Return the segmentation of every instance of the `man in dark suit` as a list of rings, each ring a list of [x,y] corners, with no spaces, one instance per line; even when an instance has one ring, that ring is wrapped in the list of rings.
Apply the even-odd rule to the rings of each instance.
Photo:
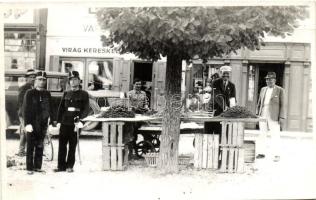
[[[34,86],[34,89],[31,89],[26,92],[23,103],[23,115],[24,119],[27,142],[26,169],[27,167],[28,174],[33,174],[33,171],[42,172],[41,168],[42,166],[42,160],[44,144],[43,144],[45,136],[47,132],[49,119],[51,124],[56,125],[52,110],[51,97],[50,92],[46,90],[46,73],[42,71],[38,71],[36,75]]]
[[[215,116],[220,115],[226,108],[235,106],[236,104],[236,92],[235,85],[230,81],[229,80],[230,75],[231,67],[227,66],[224,66],[219,69],[222,71],[222,78],[215,80],[213,84],[214,93],[215,97],[214,101]]]
[[[26,136],[24,128],[24,123],[22,107],[25,94],[26,94],[27,90],[32,89],[34,85],[35,76],[36,74],[34,70],[32,69],[28,69],[25,75],[26,81],[26,83],[19,88],[18,95],[18,115],[20,123],[20,137],[19,150],[17,154],[15,155],[21,156],[21,157],[26,155],[25,149],[26,145]]]
[[[80,84],[81,82],[79,74],[77,71],[70,71],[68,77],[70,88],[71,89],[65,92],[64,93],[58,109],[57,119],[58,123],[58,127],[60,127],[59,136],[58,161],[57,169],[54,169],[55,172],[61,172],[66,171],[70,173],[74,172],[73,168],[75,163],[75,153],[78,142],[77,139],[77,135],[76,131],[83,128],[83,124],[80,120],[86,117],[89,113],[90,106],[89,105],[89,95],[86,91],[81,89]],[[68,149],[66,148],[68,144]],[[77,119],[79,119],[77,123]]]
[[[271,148],[274,159],[276,162],[280,160],[279,149],[280,131],[283,124],[285,118],[284,105],[284,89],[276,85],[276,72],[268,72],[265,78],[266,80],[267,86],[261,89],[257,106],[257,115],[267,119],[267,123],[261,121],[259,124],[260,129],[262,132],[258,141],[257,146],[257,151],[258,153],[257,158],[264,158],[266,149],[266,135],[268,131],[271,135]]]
[[[236,104],[236,91],[235,86],[229,79],[231,70],[231,66],[223,66],[220,68],[221,74],[222,72],[222,77],[217,79],[214,81],[212,86],[214,91],[214,107],[215,111],[214,116],[217,116],[221,114],[226,108],[235,106]],[[220,123],[216,122],[208,122],[206,123],[205,124],[205,133],[209,134],[213,132],[216,134],[220,134],[221,130],[221,126]]]

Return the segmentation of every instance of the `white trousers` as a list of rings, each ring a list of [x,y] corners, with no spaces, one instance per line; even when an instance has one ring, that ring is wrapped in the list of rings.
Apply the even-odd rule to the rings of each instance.
[[[264,106],[262,112],[261,117],[267,118],[267,122],[259,122],[260,135],[256,143],[257,149],[256,147],[257,153],[255,154],[265,154],[265,156],[268,152],[266,151],[269,150],[270,155],[275,156],[279,156],[280,154],[280,125],[278,121],[275,121],[271,119],[269,111],[269,106]],[[271,137],[271,141],[269,146],[267,143],[267,134],[269,133]]]

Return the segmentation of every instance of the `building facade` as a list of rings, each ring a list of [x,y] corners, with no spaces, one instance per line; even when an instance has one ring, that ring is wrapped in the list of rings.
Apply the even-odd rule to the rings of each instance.
[[[120,55],[113,49],[101,46],[100,36],[107,33],[99,27],[93,9],[83,8],[70,9],[66,8],[50,8],[47,16],[46,55],[46,70],[65,72],[76,69],[82,77],[84,88],[88,90],[104,90],[106,94],[110,91],[122,91],[126,92],[132,88],[134,78],[141,78],[151,90],[151,107],[158,110],[163,104],[166,62],[162,60],[154,63],[139,59],[131,54]],[[247,106],[249,110],[255,112],[255,108],[261,87],[265,85],[264,77],[267,71],[275,71],[278,77],[277,84],[283,87],[286,93],[286,130],[295,131],[312,131],[312,111],[311,78],[310,74],[311,66],[310,43],[284,42],[268,42],[258,51],[241,50],[236,54],[210,60],[205,65],[199,60],[194,60],[190,66],[183,64],[182,88],[184,95],[192,92],[195,83],[208,77],[217,71],[223,64],[232,66],[233,70],[231,80],[235,83],[237,91],[237,100],[239,105]],[[249,125],[248,128],[256,128]]]
[[[45,69],[45,57],[46,43],[47,9],[7,9],[4,13],[4,51],[5,69]]]

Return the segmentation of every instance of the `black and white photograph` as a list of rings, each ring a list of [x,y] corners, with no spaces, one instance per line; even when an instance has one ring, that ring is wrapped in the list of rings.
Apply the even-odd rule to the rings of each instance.
[[[1,181],[0,199],[9,200],[106,199],[166,200],[239,199],[316,199],[316,143],[313,98],[315,80],[316,2],[282,1],[278,3],[251,2],[179,1],[159,1],[151,3],[138,1],[85,3],[81,2],[35,3],[16,3],[1,4],[0,78],[0,127]]]

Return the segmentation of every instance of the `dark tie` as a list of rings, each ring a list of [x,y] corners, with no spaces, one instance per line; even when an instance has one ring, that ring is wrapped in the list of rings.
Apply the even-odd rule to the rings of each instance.
[[[224,81],[224,90],[226,90],[227,85],[227,81]]]

